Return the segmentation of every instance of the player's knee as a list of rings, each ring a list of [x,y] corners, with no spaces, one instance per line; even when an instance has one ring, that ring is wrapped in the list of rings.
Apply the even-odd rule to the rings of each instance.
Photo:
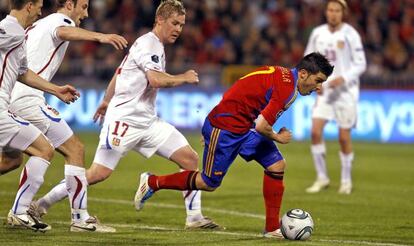
[[[267,168],[266,169],[267,171],[272,172],[283,172],[285,170],[286,166],[286,162],[285,160],[281,160],[273,164]]]
[[[311,136],[312,140],[320,141],[322,135],[321,132],[315,129],[312,129],[311,132]]]
[[[38,152],[37,156],[46,160],[49,161],[53,158],[54,154],[54,147],[49,144],[44,144],[39,150],[39,154]]]

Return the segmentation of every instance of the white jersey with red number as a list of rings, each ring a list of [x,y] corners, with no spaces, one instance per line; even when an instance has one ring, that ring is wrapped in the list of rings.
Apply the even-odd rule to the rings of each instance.
[[[63,26],[75,26],[75,23],[66,15],[59,13],[54,13],[35,22],[32,26],[27,29],[27,53],[28,67],[33,71],[46,80],[50,81],[59,68],[62,62],[69,43],[70,42],[61,40],[57,35],[57,28]],[[15,111],[36,105],[44,104],[45,100],[42,91],[29,87],[19,82],[18,82],[13,90],[11,102],[11,109]]]
[[[165,72],[165,57],[164,46],[152,31],[138,38],[132,46],[117,71],[115,93],[108,107],[105,117],[107,121],[122,120],[137,128],[148,128],[157,118],[155,101],[158,89],[151,87],[145,73],[149,70],[153,70],[161,72]]]
[[[9,15],[0,22],[0,61],[1,65],[0,70],[0,112],[6,114],[10,103],[10,97],[14,86],[19,75],[26,73],[28,71],[26,55],[25,34],[23,27],[20,25],[15,17]]]
[[[329,29],[327,24],[316,27],[312,32],[305,51],[305,55],[306,55],[312,52],[319,52],[327,57],[328,59],[334,67],[333,73],[323,85],[324,90],[323,95],[318,96],[318,100],[322,100],[328,103],[334,103],[349,102],[350,99],[355,102],[358,101],[359,95],[359,78],[366,68],[366,60],[360,36],[356,30],[350,25],[344,22],[338,31],[332,32]],[[329,81],[340,76],[344,77],[345,84],[334,89],[329,88]]]

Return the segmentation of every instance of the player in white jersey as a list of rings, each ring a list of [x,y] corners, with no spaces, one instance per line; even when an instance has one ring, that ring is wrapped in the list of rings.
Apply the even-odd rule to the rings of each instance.
[[[44,176],[54,152],[55,151],[41,131],[28,122],[12,114],[8,110],[10,100],[10,96],[17,79],[30,86],[53,94],[65,102],[69,103],[75,101],[79,94],[72,86],[57,86],[48,82],[37,75],[31,70],[27,66],[25,35],[24,28],[33,23],[41,13],[41,8],[43,5],[43,0],[10,0],[11,10],[10,14],[0,22],[0,61],[2,65],[0,72],[0,148],[3,157],[3,150],[12,149],[16,149],[24,152],[30,156],[21,174],[18,190],[14,203],[8,215],[7,220],[8,225],[43,231],[49,230],[50,226],[33,217],[28,211],[31,202],[34,196],[43,182]]]
[[[311,152],[313,156],[314,163],[317,174],[317,178],[313,185],[305,190],[309,193],[316,193],[328,187],[330,181],[326,169],[326,148],[323,139],[323,129],[328,120],[335,120],[339,128],[339,136],[340,150],[339,154],[341,162],[341,184],[338,192],[341,194],[350,194],[352,190],[351,168],[354,155],[352,148],[351,135],[351,129],[356,126],[357,118],[357,106],[359,95],[359,78],[366,68],[366,60],[361,39],[357,31],[350,25],[342,21],[347,11],[347,4],[345,0],[328,0],[326,7],[326,13],[327,23],[317,27],[312,32],[306,48],[305,55],[314,52],[319,52],[325,55],[334,66],[333,72],[324,85],[323,89],[317,98],[312,114],[312,126],[311,137],[312,141]]]
[[[65,178],[70,180],[65,183],[68,187],[72,212],[72,220],[71,231],[89,230],[94,227],[96,231],[102,232],[113,231],[113,229],[97,223],[97,219],[89,215],[86,208],[87,204],[87,194],[86,190],[87,184],[84,165],[84,149],[83,145],[64,120],[60,118],[58,112],[46,104],[43,92],[29,87],[18,82],[12,93],[11,104],[9,108],[11,112],[30,122],[42,131],[54,146],[65,158]],[[80,40],[98,41],[102,43],[112,44],[116,49],[121,49],[127,46],[127,42],[123,37],[113,34],[104,34],[88,31],[77,27],[83,19],[88,16],[89,0],[56,0],[58,11],[36,22],[27,30],[27,52],[29,68],[45,79],[50,80],[57,71],[63,60],[69,41]],[[77,186],[79,181],[82,186]]]
[[[148,158],[155,154],[175,162],[183,170],[198,170],[198,155],[190,146],[185,137],[173,126],[159,118],[156,113],[155,102],[158,89],[178,86],[186,83],[197,84],[199,80],[197,74],[193,69],[182,74],[172,75],[165,72],[165,60],[164,45],[174,43],[180,34],[185,22],[185,10],[181,2],[176,0],[166,0],[161,3],[156,12],[156,18],[153,30],[137,39],[117,70],[107,89],[105,97],[93,119],[101,121],[106,113],[105,120],[100,135],[100,140],[93,163],[87,171],[87,178],[90,185],[100,182],[109,177],[123,156],[131,150],[135,151]],[[220,227],[210,219],[201,214],[201,191],[184,192],[187,215],[186,228],[191,229],[199,228],[211,229]],[[53,188],[49,193],[38,201],[40,213],[45,211],[54,203],[66,197],[66,191],[62,183]]]

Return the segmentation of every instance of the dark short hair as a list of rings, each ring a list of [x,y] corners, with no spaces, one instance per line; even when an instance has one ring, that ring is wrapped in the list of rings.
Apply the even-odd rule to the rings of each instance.
[[[320,72],[324,74],[328,77],[332,74],[333,70],[334,67],[330,64],[326,57],[318,52],[314,52],[307,55],[300,61],[296,67],[299,70],[304,69],[307,71],[311,74],[316,74]]]
[[[65,3],[69,0],[55,0],[56,7],[59,9],[64,7]],[[77,2],[77,0],[72,0],[75,6],[76,6]]]
[[[38,0],[9,0],[10,8],[12,9],[21,10],[27,3],[32,2],[34,4],[38,2]]]
[[[156,16],[160,16],[164,18],[164,19],[168,19],[172,14],[176,13],[179,15],[185,15],[186,13],[186,11],[182,2],[178,0],[163,0],[157,8],[156,12]]]

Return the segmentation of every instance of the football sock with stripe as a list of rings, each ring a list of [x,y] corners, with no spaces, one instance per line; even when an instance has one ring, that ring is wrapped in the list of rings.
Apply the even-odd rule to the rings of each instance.
[[[148,183],[149,187],[156,191],[160,189],[164,189],[185,190],[196,190],[196,184],[195,182],[198,171],[184,171],[168,175],[163,176],[159,176],[153,175],[149,176]]]
[[[184,190],[182,192],[185,204],[186,209],[187,219],[186,217],[187,222],[192,222],[200,220],[204,217],[203,216],[201,212],[201,191],[199,190],[191,191],[193,190]],[[187,171],[180,168],[180,172],[182,172]]]
[[[265,203],[266,213],[266,225],[265,230],[268,232],[274,231],[280,227],[279,222],[279,216],[280,210],[284,189],[283,178],[284,172],[274,172],[264,171],[263,186],[263,194]]]
[[[328,178],[326,166],[326,158],[325,160],[326,154],[326,148],[325,143],[323,143],[319,144],[311,145],[311,152],[313,157],[315,169],[317,174],[317,179],[320,180],[328,180]]]
[[[88,185],[85,174],[85,168],[71,165],[65,165],[65,173],[66,187],[68,192],[68,196],[71,208],[72,217],[72,221],[75,222],[85,221],[90,217],[87,211],[87,185]]]
[[[28,209],[33,198],[44,181],[44,176],[48,167],[51,163],[46,160],[39,157],[33,156],[28,159],[26,164],[21,173],[19,186],[14,203],[12,209],[14,214],[25,214]]]

